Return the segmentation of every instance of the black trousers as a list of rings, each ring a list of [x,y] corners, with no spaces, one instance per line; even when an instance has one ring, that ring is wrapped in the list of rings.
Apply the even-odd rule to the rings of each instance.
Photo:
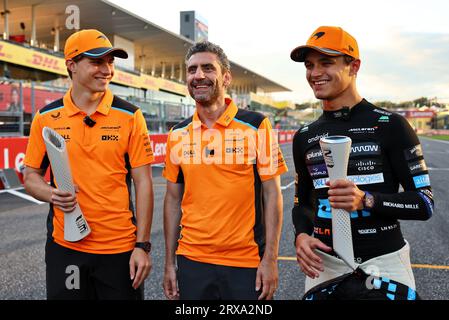
[[[47,299],[52,300],[143,300],[143,285],[135,290],[132,286],[132,281],[130,277],[129,261],[132,251],[116,254],[94,254],[82,252],[70,249],[57,244],[52,239],[48,239],[46,245],[45,251],[46,275]]]
[[[245,268],[224,266],[198,262],[189,259],[183,256],[177,255],[178,270],[177,274],[180,297],[181,300],[257,300],[262,290],[256,291],[255,286],[257,268]]]
[[[416,291],[403,284],[384,277],[376,277],[367,275],[362,269],[357,269],[353,272],[325,282],[311,289],[304,295],[303,300],[421,300]]]

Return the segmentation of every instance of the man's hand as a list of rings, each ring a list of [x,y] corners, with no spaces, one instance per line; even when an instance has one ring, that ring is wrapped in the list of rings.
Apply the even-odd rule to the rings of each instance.
[[[135,290],[140,286],[150,273],[152,266],[152,261],[150,255],[143,250],[139,248],[135,248],[132,253],[129,263],[130,269],[130,277],[133,282],[132,286]]]
[[[76,209],[75,208],[77,203],[76,195],[74,193],[73,196],[70,192],[66,192],[55,188],[51,188],[51,195],[50,199],[52,204],[57,207],[62,211],[66,213],[70,213],[71,212]],[[75,185],[75,192],[78,193],[79,191],[78,186]]]
[[[331,207],[345,210],[349,212],[363,209],[363,198],[365,193],[361,190],[351,181],[344,179],[339,179],[332,182],[332,183],[329,182],[325,183],[329,186],[328,195],[328,199],[330,203]]]
[[[177,285],[176,266],[174,265],[166,265],[165,267],[163,285],[164,293],[166,297],[170,300],[178,300],[179,298],[179,290]]]
[[[323,272],[324,269],[321,258],[315,254],[314,250],[319,249],[323,251],[328,252],[333,250],[318,239],[312,237],[305,233],[300,233],[296,238],[295,247],[296,245],[296,252],[297,260],[300,266],[302,272],[306,274],[309,277],[313,279],[320,276],[318,271]]]
[[[278,286],[278,272],[277,259],[272,259],[264,257],[258,267],[256,277],[256,291],[262,289],[262,293],[258,298],[258,300],[271,300]]]

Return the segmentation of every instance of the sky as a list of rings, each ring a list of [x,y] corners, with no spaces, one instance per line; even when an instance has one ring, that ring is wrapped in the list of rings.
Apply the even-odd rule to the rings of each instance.
[[[395,102],[408,101],[423,97],[436,98],[440,101],[449,102],[449,0],[381,0],[371,1],[349,0],[342,1],[328,0],[314,1],[292,0],[229,0],[225,1],[211,0],[108,0],[170,31],[180,34],[180,11],[194,10],[207,21],[209,30],[209,40],[221,46],[231,60],[292,90],[290,93],[277,93],[272,96],[278,100],[288,99],[298,103],[316,101],[305,79],[304,63],[293,62],[289,57],[292,49],[305,43],[314,30],[321,25],[340,26],[354,36],[358,42],[362,64],[358,75],[357,84],[360,95],[372,101],[383,101],[387,100]]]

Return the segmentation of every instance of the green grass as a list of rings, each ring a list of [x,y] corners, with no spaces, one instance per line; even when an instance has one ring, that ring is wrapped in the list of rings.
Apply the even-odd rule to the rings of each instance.
[[[436,135],[432,136],[422,136],[425,137],[433,139],[441,140],[445,140],[449,141],[449,135]]]

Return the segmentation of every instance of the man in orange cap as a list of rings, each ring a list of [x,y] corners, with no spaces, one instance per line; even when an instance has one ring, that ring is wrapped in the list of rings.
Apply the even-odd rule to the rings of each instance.
[[[293,143],[294,164],[297,175],[295,198],[292,216],[295,229],[295,241],[297,260],[301,269],[306,275],[306,293],[304,298],[309,300],[332,299],[405,299],[413,300],[418,298],[409,257],[409,245],[402,235],[398,220],[425,220],[431,217],[433,210],[433,199],[428,172],[424,159],[420,143],[414,131],[405,119],[397,114],[378,108],[361,97],[356,89],[356,79],[361,64],[358,46],[355,38],[339,27],[322,26],[313,32],[306,44],[295,48],[291,53],[291,60],[304,63],[306,68],[306,78],[316,97],[322,101],[323,113],[316,121],[298,131],[295,135]],[[329,183],[328,173],[319,144],[320,138],[335,135],[349,136],[352,140],[347,179],[340,179]],[[333,250],[332,217],[331,208],[346,210],[350,216],[352,240],[355,262],[346,264]],[[400,184],[405,191],[399,193]]]
[[[46,247],[46,282],[48,299],[143,299],[143,282],[150,272],[152,264],[149,254],[151,246],[150,239],[153,205],[151,165],[153,157],[145,121],[139,108],[113,95],[108,86],[114,75],[114,57],[127,58],[127,53],[122,49],[114,48],[106,36],[97,30],[82,30],[73,34],[67,39],[64,51],[67,69],[73,85],[63,98],[53,102],[39,110],[33,121],[25,159],[25,186],[28,193],[38,199],[50,203],[50,208],[47,225],[48,231]],[[50,127],[65,138],[72,175],[77,189],[76,195],[59,190],[52,179],[50,186],[43,178],[49,165],[42,133],[43,127]],[[64,240],[64,214],[72,212],[78,203],[91,229],[91,233],[77,243]],[[134,213],[131,195],[131,181],[133,181],[136,193],[136,209]]]

